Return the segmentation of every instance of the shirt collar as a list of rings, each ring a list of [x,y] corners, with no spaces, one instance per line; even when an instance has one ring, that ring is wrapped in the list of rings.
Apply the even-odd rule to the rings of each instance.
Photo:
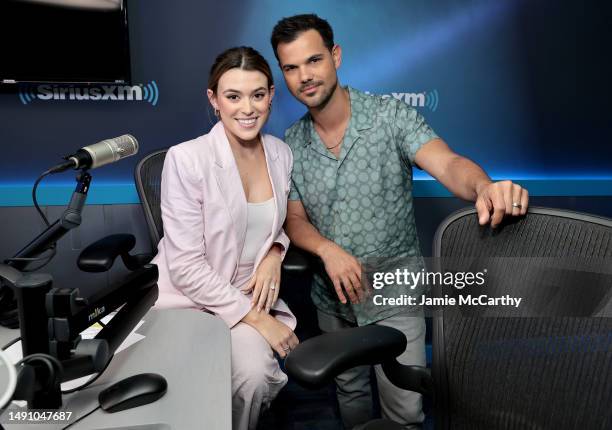
[[[344,86],[349,92],[351,108],[351,117],[345,135],[350,137],[350,142],[354,142],[359,136],[361,131],[372,128],[374,124],[374,112],[370,112],[370,108],[372,104],[371,96],[364,93],[349,86]],[[308,111],[305,116],[305,126],[304,133],[305,137],[303,146],[307,146],[316,140],[317,136],[312,117]],[[366,107],[366,112],[362,115],[356,115],[358,105]]]

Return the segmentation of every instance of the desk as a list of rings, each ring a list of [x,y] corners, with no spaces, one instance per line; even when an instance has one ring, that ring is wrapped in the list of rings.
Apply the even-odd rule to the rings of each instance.
[[[98,393],[115,382],[138,373],[152,372],[162,374],[168,382],[168,390],[165,396],[150,404],[111,414],[100,409],[73,426],[68,430],[125,428],[136,429],[194,430],[198,429],[215,430],[231,430],[231,349],[229,328],[222,320],[204,312],[193,310],[150,310],[143,319],[145,323],[136,331],[147,337],[114,356],[108,368],[96,382],[82,391],[63,397],[63,409],[73,412],[73,417],[81,417],[96,407]],[[67,424],[5,425],[6,430],[20,429],[59,430]],[[19,335],[18,330],[0,329],[0,346]],[[146,424],[160,424],[156,426],[142,426]]]

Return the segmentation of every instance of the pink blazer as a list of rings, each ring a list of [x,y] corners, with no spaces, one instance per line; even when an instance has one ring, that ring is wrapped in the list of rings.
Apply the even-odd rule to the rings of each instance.
[[[161,209],[165,236],[159,242],[158,253],[152,262],[159,267],[159,298],[155,307],[164,308],[191,308],[204,309],[218,315],[231,327],[240,321],[251,309],[250,295],[245,295],[232,283],[236,277],[239,257],[243,248],[247,225],[247,203],[238,170],[222,123],[218,122],[208,134],[172,147],[167,152],[162,173],[161,190]],[[263,144],[276,207],[273,222],[272,233],[256,254],[255,269],[275,241],[286,250],[290,242],[282,228],[286,215],[292,163],[292,155],[288,145],[271,135],[263,135]],[[279,299],[271,312],[291,328],[295,328],[295,318],[283,301]]]

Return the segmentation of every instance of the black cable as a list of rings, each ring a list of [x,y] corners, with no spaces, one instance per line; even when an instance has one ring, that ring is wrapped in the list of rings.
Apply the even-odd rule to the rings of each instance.
[[[53,173],[53,169],[49,169],[41,174],[36,180],[33,187],[32,194],[32,199],[35,207],[37,211],[43,220],[46,226],[49,227],[50,225],[46,217],[40,208],[38,204],[36,194],[37,188],[42,179],[52,173]]]
[[[86,414],[79,418],[73,422],[62,428],[62,430],[65,430],[82,420],[90,415],[94,412],[101,408],[100,407],[99,404],[97,407]]]
[[[4,350],[8,349],[10,347],[22,339],[21,338],[20,336],[12,340],[8,343],[4,345],[1,349]]]
[[[46,390],[51,389],[57,380],[61,380],[61,375],[63,371],[63,367],[60,361],[56,358],[50,355],[46,354],[39,353],[35,353],[27,356],[23,358],[15,364],[15,368],[23,364],[27,364],[32,361],[41,361],[46,365],[49,372],[49,378],[47,382]]]
[[[114,355],[109,358],[109,359],[102,370],[99,372],[92,378],[80,386],[66,391],[62,391],[61,394],[63,395],[67,394],[71,394],[84,388],[88,386],[97,380],[104,372],[108,367],[114,356]]]
[[[42,358],[47,359],[53,363],[57,368],[59,371],[63,371],[63,367],[60,361],[55,357],[47,354],[39,353],[35,353],[27,356],[21,359],[16,365],[16,366],[23,363],[35,358]]]

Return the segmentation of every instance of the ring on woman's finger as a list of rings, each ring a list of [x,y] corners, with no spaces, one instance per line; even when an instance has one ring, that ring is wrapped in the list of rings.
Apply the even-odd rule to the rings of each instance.
[[[272,291],[276,290],[276,284],[274,283],[272,283],[270,288]]]

